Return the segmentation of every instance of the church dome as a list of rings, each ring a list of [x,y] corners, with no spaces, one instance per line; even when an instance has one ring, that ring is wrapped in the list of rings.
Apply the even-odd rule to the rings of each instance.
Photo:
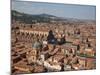
[[[38,41],[37,41],[33,44],[33,48],[37,49],[41,49],[42,47],[42,43],[41,43]]]

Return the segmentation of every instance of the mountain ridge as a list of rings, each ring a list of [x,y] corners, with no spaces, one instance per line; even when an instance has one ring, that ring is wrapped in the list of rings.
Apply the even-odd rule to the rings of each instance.
[[[28,22],[28,23],[32,23],[33,20],[37,21],[37,22],[64,21],[64,22],[83,22],[83,23],[86,22],[87,23],[91,22],[91,23],[93,22],[93,23],[96,23],[96,21],[95,20],[81,20],[81,19],[75,19],[75,18],[64,18],[64,17],[57,17],[58,16],[50,15],[50,14],[42,13],[42,14],[27,14],[27,13],[20,12],[15,10],[11,10],[12,15],[11,15],[12,19],[19,20],[19,21],[22,21],[27,23]],[[28,19],[28,20],[27,20]],[[29,21],[29,22],[28,21]]]

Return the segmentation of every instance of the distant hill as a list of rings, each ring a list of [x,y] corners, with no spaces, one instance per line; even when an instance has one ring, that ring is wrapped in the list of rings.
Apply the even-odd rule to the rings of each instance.
[[[43,22],[47,22],[48,23],[52,21],[60,21],[69,23],[73,24],[74,23],[94,23],[95,25],[95,21],[89,20],[83,20],[71,18],[67,18],[59,17],[56,16],[43,13],[44,14],[31,15],[33,14],[28,14],[16,11],[17,10],[12,10],[11,13],[11,18],[17,21],[20,21],[26,23],[41,22],[39,23]]]
[[[27,23],[33,23],[34,21],[41,22],[50,22],[51,20],[55,20],[59,19],[55,16],[46,14],[32,15],[24,13],[19,12],[14,10],[11,11],[12,15],[11,14],[12,19],[19,21],[21,21]]]

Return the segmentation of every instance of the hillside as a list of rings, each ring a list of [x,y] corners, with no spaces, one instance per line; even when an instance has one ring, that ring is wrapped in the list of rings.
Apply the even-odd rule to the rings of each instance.
[[[83,20],[71,18],[67,18],[59,17],[47,14],[43,13],[44,14],[35,14],[37,15],[28,14],[16,11],[17,10],[13,10],[11,11],[12,15],[11,13],[11,17],[13,20],[20,21],[26,23],[31,23],[29,24],[36,22],[40,23],[43,22],[48,23],[52,21],[60,21],[65,22],[71,24],[76,23],[77,24],[84,23],[88,23],[92,24],[90,23],[95,24],[96,22],[97,21],[89,20]]]

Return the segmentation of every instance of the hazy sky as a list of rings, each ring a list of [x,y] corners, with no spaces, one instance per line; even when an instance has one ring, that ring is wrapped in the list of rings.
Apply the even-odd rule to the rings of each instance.
[[[13,10],[17,10],[17,11],[26,13],[31,14],[40,14],[44,13],[54,15],[60,17],[73,18],[82,19],[86,19],[95,20],[96,8],[95,6],[85,5],[78,5],[64,4],[50,3],[42,3],[38,2],[40,3],[36,2],[22,1],[12,1],[12,8]]]

